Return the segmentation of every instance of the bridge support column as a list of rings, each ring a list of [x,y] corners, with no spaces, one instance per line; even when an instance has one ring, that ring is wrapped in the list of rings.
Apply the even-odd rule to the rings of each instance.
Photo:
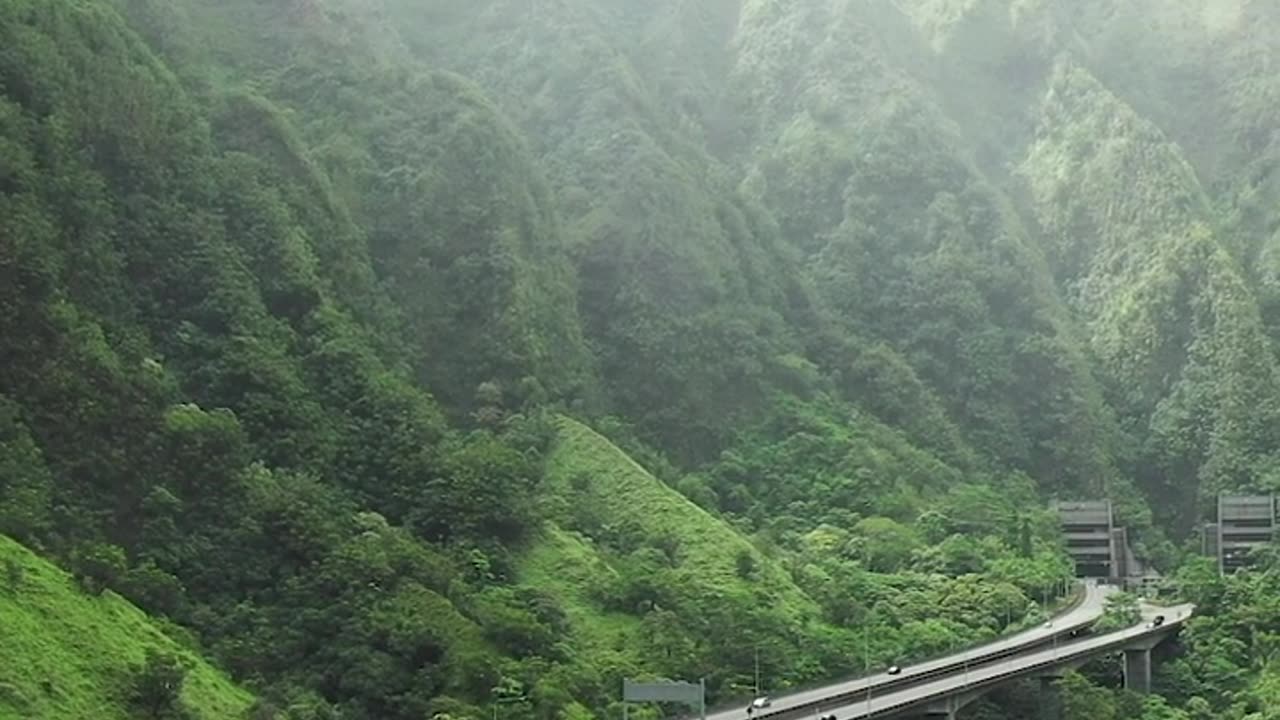
[[[1062,720],[1062,708],[1060,688],[1057,684],[1058,677],[1043,676],[1039,678],[1040,691],[1039,689],[1040,720]]]
[[[1124,684],[1126,689],[1142,694],[1150,693],[1151,685],[1152,665],[1150,649],[1129,649],[1124,651]]]
[[[920,716],[924,720],[956,720],[958,712],[963,706],[963,702],[958,698],[953,696],[931,703]]]

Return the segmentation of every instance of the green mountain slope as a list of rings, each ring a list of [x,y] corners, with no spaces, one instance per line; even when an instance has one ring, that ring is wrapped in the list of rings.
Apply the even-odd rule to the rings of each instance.
[[[117,3],[133,25],[145,31],[176,69],[235,97],[252,87],[252,97],[270,99],[277,112],[240,102],[222,103],[218,139],[231,148],[270,157],[319,175],[317,195],[337,222],[336,246],[357,254],[350,262],[321,257],[320,269],[353,267],[381,281],[378,290],[338,282],[334,290],[357,298],[390,300],[397,318],[383,332],[396,334],[416,377],[452,410],[475,411],[477,386],[492,384],[509,403],[590,397],[590,366],[574,301],[576,285],[542,176],[504,117],[465,79],[418,65],[384,39],[396,37],[375,14],[331,8],[322,3],[264,5],[256,2],[158,4],[139,0]],[[283,31],[269,44],[257,33],[273,26]]]
[[[1129,279],[1088,283],[1088,308],[1080,305],[1080,252],[1105,264],[1115,255],[1074,248],[1107,231],[1072,222],[1084,210],[1046,210],[1043,188],[1063,185],[1062,166],[1044,161],[1046,142],[1085,115],[1147,114],[1169,134],[1142,132],[1126,141],[1153,184],[1141,202],[1102,167],[1118,159],[1119,145],[1108,145],[1096,170],[1072,178],[1071,208],[1140,207],[1160,226],[1180,225],[1188,212],[1210,228],[1227,264],[1260,257],[1256,270],[1224,270],[1246,286],[1214,293],[1244,318],[1269,307],[1269,248],[1278,226],[1268,218],[1267,134],[1255,126],[1270,93],[1259,36],[1274,18],[1264,8],[1145,4],[922,0],[902,3],[708,3],[656,2],[638,14],[619,4],[563,3],[531,13],[519,3],[390,5],[409,53],[473,77],[527,136],[569,219],[584,217],[584,250],[600,227],[600,208],[619,192],[631,202],[643,194],[629,172],[625,138],[636,139],[737,186],[667,179],[693,197],[742,195],[778,222],[776,274],[795,274],[812,325],[793,324],[790,338],[741,321],[735,353],[768,368],[781,350],[795,349],[839,382],[848,399],[897,426],[924,412],[932,418],[915,442],[1026,471],[1049,493],[1076,495],[1106,491],[1122,499],[1128,523],[1148,525],[1137,489],[1162,498],[1176,484],[1180,500],[1161,519],[1178,534],[1195,521],[1201,499],[1194,487],[1258,487],[1268,474],[1267,439],[1255,428],[1225,434],[1214,451],[1160,450],[1168,414],[1152,419],[1156,407],[1187,406],[1187,390],[1143,388],[1145,406],[1135,408],[1112,388],[1144,383],[1114,369],[1113,351],[1098,340],[1099,331],[1133,339],[1121,320],[1098,322],[1098,308],[1129,308]],[[646,221],[622,222],[607,255],[579,255],[584,314],[607,308],[604,335],[589,329],[607,353],[623,345],[629,365],[602,365],[621,412],[646,427],[678,427],[707,408],[730,409],[714,398],[666,416],[622,398],[632,378],[644,377],[671,409],[694,394],[645,374],[693,348],[681,332],[658,331],[669,319],[652,320],[624,342],[634,310],[604,301],[589,285],[698,280],[710,288],[716,270],[756,278],[689,218],[630,238]],[[925,386],[913,411],[865,377],[865,348],[872,343],[907,383]],[[1061,57],[1079,77],[1107,83],[1068,114],[1047,119],[1041,108],[1062,98]],[[1148,311],[1175,319],[1152,342],[1174,347],[1183,342],[1178,299],[1154,299]],[[1176,244],[1153,240],[1150,253],[1136,252],[1126,234],[1114,242],[1142,262],[1186,264]],[[678,236],[679,269],[627,255],[635,248],[650,252]],[[1249,387],[1266,388],[1270,372],[1263,361],[1231,373]],[[1174,140],[1194,162],[1146,162]],[[1084,125],[1073,132],[1093,142],[1128,126]],[[1256,329],[1241,329],[1242,353],[1259,358]],[[1151,64],[1122,62],[1120,47],[1150,55]],[[730,415],[738,425],[760,416],[760,403]],[[672,451],[688,440],[644,434]],[[1254,161],[1239,156],[1235,140],[1255,145]],[[722,307],[743,302],[715,292],[705,295]],[[1160,36],[1139,35],[1142,19],[1154,22]],[[773,295],[765,310],[795,312]],[[1197,118],[1205,112],[1226,114],[1225,124]],[[1220,415],[1227,397],[1204,400]],[[656,346],[666,351],[657,361],[644,354]],[[685,298],[668,283],[663,297]],[[660,42],[660,28],[682,28]],[[738,374],[738,388],[760,387]],[[1161,52],[1167,41],[1187,54]],[[669,204],[662,217],[684,217]],[[683,299],[678,314],[697,306]],[[759,377],[775,388],[775,373]]]
[[[523,585],[545,589],[565,607],[571,653],[614,674],[625,670],[689,677],[702,672],[720,699],[750,693],[755,648],[761,648],[759,663],[772,688],[778,689],[858,667],[858,634],[842,626],[854,617],[879,625],[874,653],[885,662],[935,653],[947,644],[988,638],[1008,622],[1010,608],[1018,620],[1028,611],[1026,597],[1061,568],[1055,548],[1040,546],[1045,528],[1023,526],[1028,544],[1036,544],[1035,556],[1015,558],[999,533],[1017,499],[992,497],[989,488],[951,486],[952,515],[922,529],[934,543],[949,535],[948,524],[968,524],[971,537],[991,533],[973,546],[953,534],[933,555],[915,529],[876,515],[856,523],[857,513],[824,512],[817,502],[811,507],[826,523],[799,541],[802,551],[763,553],[736,530],[661,482],[601,435],[571,419],[561,418],[550,455],[543,510],[550,523],[519,559],[517,577]],[[927,476],[946,470],[924,458],[883,458],[889,473],[919,473],[902,479],[901,496],[881,489],[884,512],[904,511],[919,500],[912,492],[945,492]],[[813,453],[876,453],[880,448],[842,437],[804,448]],[[893,617],[868,617],[859,602],[877,598],[887,610],[898,596]],[[765,475],[779,468],[751,466],[768,452],[734,459],[740,469]],[[941,623],[929,606],[940,602],[956,613]],[[792,480],[803,489],[807,468],[795,467]],[[893,629],[900,623],[928,631],[918,634]],[[928,558],[908,567],[913,548]],[[804,501],[789,498],[773,502],[794,508]],[[986,552],[985,561],[969,554]]]
[[[7,537],[0,536],[0,565],[6,569],[5,585],[0,592],[0,716],[6,720],[97,718],[107,720],[137,717],[127,703],[131,677],[144,662],[149,651],[162,651],[178,657],[186,671],[180,700],[194,718],[205,720],[234,720],[242,717],[254,698],[231,682],[226,675],[170,639],[141,611],[110,591],[98,597],[83,592],[68,575]]]
[[[674,581],[694,594],[708,591],[700,585],[719,586],[731,593],[759,593],[790,622],[804,622],[816,609],[802,597],[785,574],[771,563],[764,563],[759,553],[732,528],[667,487],[597,433],[573,420],[561,419],[559,437],[548,458],[547,489],[550,501],[567,505],[569,516],[558,519],[567,527],[581,532],[592,530],[607,544],[623,547],[633,544],[670,543],[665,551],[675,565]],[[747,578],[737,566],[740,556],[761,567]]]
[[[546,493],[541,501],[549,524],[518,561],[517,579],[524,585],[548,591],[565,609],[571,655],[611,682],[620,680],[624,672],[689,677],[701,672],[720,697],[749,692],[754,647],[768,647],[761,664],[771,681],[779,686],[813,679],[804,648],[833,631],[821,624],[817,605],[800,590],[775,559],[765,557],[738,532],[662,483],[602,436],[578,422],[562,417],[548,463]]]
[[[1103,369],[1124,391],[1112,404],[1133,423],[1142,443],[1145,486],[1165,497],[1182,497],[1169,510],[1202,506],[1206,495],[1239,486],[1256,486],[1274,472],[1279,378],[1259,312],[1259,307],[1235,258],[1217,235],[1213,213],[1191,167],[1157,129],[1136,116],[1084,71],[1064,64],[1058,71],[1046,98],[1036,140],[1023,169],[1054,256],[1057,279],[1069,291]]]
[[[1064,571],[1051,533],[1038,524],[1024,546],[992,532],[983,549],[1009,565],[950,561],[977,552],[960,541],[949,554],[919,560],[898,552],[880,568],[908,574],[881,578],[858,560],[857,543],[914,538],[912,502],[895,503],[899,519],[868,518],[854,537],[824,532],[842,551],[804,559],[809,587],[800,589],[789,566],[791,535],[767,557],[715,507],[697,508],[582,427],[556,428],[546,420],[551,402],[593,414],[594,394],[622,418],[594,418],[666,475],[681,474],[660,452],[687,462],[728,445],[734,414],[769,416],[774,393],[826,396],[831,383],[801,351],[825,331],[796,272],[769,269],[786,252],[766,212],[740,198],[718,198],[723,179],[673,150],[658,165],[693,178],[685,190],[651,185],[685,210],[674,217],[644,209],[672,248],[704,255],[702,269],[675,283],[667,274],[690,263],[687,257],[612,268],[635,286],[615,298],[637,312],[634,326],[617,325],[568,262],[575,230],[561,233],[535,164],[508,123],[466,80],[411,63],[400,73],[383,71],[404,56],[379,44],[316,4],[185,6],[62,0],[0,8],[3,164],[0,405],[0,521],[64,559],[113,558],[108,584],[145,608],[192,629],[235,675],[261,684],[266,717],[296,700],[357,719],[477,713],[496,688],[543,693],[514,713],[604,712],[623,672],[709,677],[714,698],[741,692],[757,647],[774,651],[766,669],[777,688],[852,669],[851,596],[858,587],[914,588],[919,599],[908,616],[874,618],[885,630],[879,657],[905,657],[992,634]],[[654,513],[635,526],[611,521],[621,507],[603,494],[577,518],[551,506],[578,465],[614,490],[635,484]],[[592,539],[617,582],[562,583],[562,600],[521,577],[523,556],[531,570],[589,557],[571,531]],[[922,618],[953,587],[948,566],[1000,579],[991,592],[966,595],[955,618],[923,640],[890,630]],[[637,633],[640,653],[611,658],[596,626]],[[277,75],[280,45],[262,46],[256,32],[289,21],[289,73]],[[596,239],[648,253],[632,217]],[[592,335],[592,323],[633,335],[635,347]],[[676,242],[686,221],[707,230],[698,244]],[[958,531],[943,521],[929,533],[940,542]],[[618,291],[604,275],[588,274],[600,292]],[[594,256],[603,265],[626,255],[603,249]],[[579,322],[574,303],[601,314]],[[562,433],[574,459],[555,452]],[[620,185],[610,203],[632,202]],[[926,391],[910,402],[937,406]],[[789,330],[784,315],[809,318]]]
[[[1171,570],[1216,490],[1279,488],[1276,355],[1280,324],[1280,214],[1273,9],[1234,0],[866,0],[650,0],[434,0],[14,0],[0,5],[0,529],[61,559],[118,558],[109,584],[145,609],[190,629],[235,676],[262,688],[264,718],[303,698],[321,718],[479,717],[496,698],[514,720],[613,717],[622,676],[706,677],[717,700],[746,692],[757,647],[771,689],[858,670],[870,626],[872,662],[898,662],[985,638],[1038,613],[1030,602],[1068,573],[1047,499],[1107,494],[1145,557]]]
[[[733,178],[689,132],[698,132],[692,110],[713,101],[698,94],[704,67],[684,61],[703,31],[723,32],[731,3],[657,3],[641,14],[623,4],[563,3],[533,11],[521,2],[487,3],[390,3],[407,47],[429,66],[447,68],[471,77],[521,129],[552,188],[579,279],[578,300],[585,335],[595,351],[611,410],[631,421],[643,436],[684,462],[705,462],[722,447],[735,422],[760,411],[777,379],[776,358],[812,327],[812,309],[790,250],[760,206],[735,191]],[[698,38],[679,49],[666,49],[662,29],[676,26]],[[656,92],[658,85],[688,101],[683,106]],[[481,28],[490,27],[501,42],[490,42]]]
[[[1052,288],[1042,255],[999,190],[975,165],[970,146],[913,67],[888,47],[913,40],[907,23],[888,2],[857,8],[842,2],[783,7],[753,3],[744,9],[734,83],[744,93],[739,105],[759,109],[760,122],[743,163],[744,180],[779,217],[789,238],[807,249],[809,275],[849,335],[883,343],[897,352],[932,391],[972,446],[1003,464],[1025,470],[1053,492],[1090,493],[1117,482],[1115,450],[1107,445],[1111,419],[1080,350],[1075,332]],[[799,55],[779,61],[775,48],[800,45],[800,37],[811,38]],[[874,389],[855,387],[855,397]]]

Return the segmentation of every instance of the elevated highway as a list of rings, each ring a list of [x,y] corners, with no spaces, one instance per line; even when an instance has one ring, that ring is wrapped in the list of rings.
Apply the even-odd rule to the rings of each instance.
[[[947,675],[956,670],[971,668],[1061,640],[1091,626],[1102,616],[1106,597],[1114,591],[1112,587],[1087,581],[1080,601],[1068,611],[1055,617],[1046,625],[1039,626],[943,657],[904,667],[899,675],[889,675],[882,670],[871,675],[786,694],[773,698],[771,707],[755,711],[751,720],[791,720],[795,718],[813,718],[816,712],[865,698],[869,689],[873,697]],[[748,703],[744,701],[708,712],[707,720],[747,720],[745,709]]]
[[[1127,687],[1142,692],[1149,692],[1151,675],[1150,650],[1179,630],[1190,617],[1193,609],[1189,604],[1160,610],[1166,621],[1158,627],[1151,626],[1149,612],[1139,625],[1114,632],[1086,637],[1050,647],[1042,646],[960,672],[954,670],[943,677],[876,695],[872,693],[869,699],[820,710],[819,715],[833,716],[838,720],[858,720],[866,718],[954,717],[960,709],[1000,684],[1024,678],[1056,679],[1064,672],[1096,658],[1120,652],[1125,654],[1125,679]]]
[[[1000,684],[1034,676],[1049,680],[1092,659],[1124,651],[1126,685],[1143,693],[1150,688],[1150,649],[1180,629],[1194,610],[1189,604],[1159,610],[1145,609],[1142,623],[1133,627],[1100,635],[1075,636],[1101,618],[1106,597],[1115,589],[1088,581],[1081,601],[1071,610],[1038,627],[955,654],[905,667],[897,675],[877,674],[779,696],[768,706],[748,716],[745,702],[709,713],[709,720],[830,720],[861,720],[865,718],[907,718],[924,717],[953,718],[960,709]],[[1158,611],[1166,620],[1156,627],[1150,621]]]

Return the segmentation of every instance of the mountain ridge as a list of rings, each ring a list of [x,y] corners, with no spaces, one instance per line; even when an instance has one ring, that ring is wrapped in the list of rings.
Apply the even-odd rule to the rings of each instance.
[[[739,635],[775,653],[767,672],[776,688],[848,671],[865,652],[851,628],[872,623],[877,663],[979,640],[1039,613],[1031,602],[1070,573],[1047,500],[1108,495],[1145,561],[1197,578],[1187,546],[1217,490],[1272,491],[1280,479],[1275,432],[1277,284],[1268,264],[1280,227],[1275,218],[1267,7],[1018,0],[624,2],[313,0],[288,1],[17,0],[0,8],[0,314],[0,469],[0,526],[68,565],[83,557],[123,557],[119,589],[147,610],[191,629],[236,676],[260,683],[269,704],[311,692],[317,713],[364,718],[483,715],[497,687],[518,720],[615,715],[617,681],[631,672],[708,677],[715,698],[742,692],[755,660]],[[600,488],[660,506],[680,527],[612,520],[629,509]],[[703,559],[681,556],[699,533],[722,539]],[[681,575],[702,561],[716,564],[706,586]],[[533,586],[563,566],[575,570],[547,593]],[[904,603],[891,617],[872,608],[891,597]],[[1128,49],[1149,61],[1139,73],[1125,63]],[[1183,113],[1197,86],[1214,91]]]

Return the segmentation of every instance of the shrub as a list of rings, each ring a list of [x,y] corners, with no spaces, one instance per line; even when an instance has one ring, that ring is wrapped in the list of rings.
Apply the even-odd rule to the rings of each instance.
[[[24,568],[20,562],[14,558],[6,558],[4,562],[4,570],[5,586],[11,590],[16,591],[20,588],[24,578]]]
[[[186,674],[186,670],[175,656],[149,648],[144,666],[136,670],[131,682],[129,692],[129,705],[142,717],[152,720],[166,720],[184,718],[186,714],[180,703],[180,697]]]
[[[106,588],[119,586],[127,567],[125,552],[120,548],[111,544],[94,543],[82,546],[73,554],[71,566],[74,576],[82,588],[93,594],[101,594]]]

